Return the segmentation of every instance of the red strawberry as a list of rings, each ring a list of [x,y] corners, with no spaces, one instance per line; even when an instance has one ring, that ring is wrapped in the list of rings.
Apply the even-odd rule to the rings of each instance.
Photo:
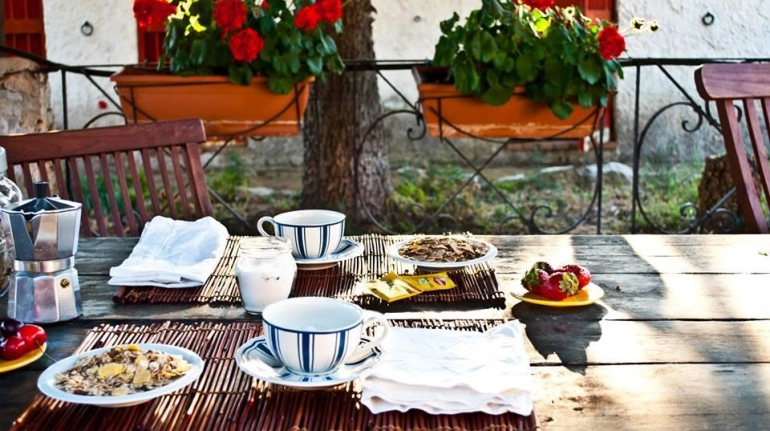
[[[590,283],[591,279],[591,275],[589,271],[584,267],[576,264],[570,264],[566,265],[563,265],[555,271],[568,272],[573,274],[577,277],[578,281],[579,289],[583,290],[582,289]]]
[[[526,272],[524,277],[521,281],[522,286],[532,293],[539,294],[541,288],[547,281],[549,276],[547,272],[541,269],[533,268]]]
[[[552,300],[562,300],[570,296],[577,294],[579,290],[577,276],[569,272],[555,272],[550,275],[546,283],[540,288],[540,295]]]
[[[544,271],[549,275],[554,272],[554,270],[551,264],[547,262],[543,261],[539,261],[534,264],[533,263],[532,269],[539,269]]]

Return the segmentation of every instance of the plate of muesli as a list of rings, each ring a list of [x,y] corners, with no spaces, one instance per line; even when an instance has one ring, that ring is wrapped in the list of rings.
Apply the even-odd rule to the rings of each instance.
[[[488,242],[473,238],[453,235],[444,236],[420,236],[391,245],[386,252],[391,258],[401,262],[413,264],[424,270],[450,270],[459,269],[467,266],[486,262],[494,258],[498,254],[495,246]]]
[[[201,375],[204,365],[202,359],[195,353],[187,349],[169,345],[148,343],[140,343],[101,348],[74,355],[57,362],[46,369],[38,379],[38,388],[43,394],[60,401],[109,407],[124,407],[139,404],[186,387]]]

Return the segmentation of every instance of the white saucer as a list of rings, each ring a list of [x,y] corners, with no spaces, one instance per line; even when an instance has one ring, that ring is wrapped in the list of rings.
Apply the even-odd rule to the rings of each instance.
[[[360,256],[364,251],[364,246],[358,242],[344,237],[335,251],[329,255],[322,258],[310,259],[294,258],[299,270],[319,270],[333,267],[338,263],[345,260]]]
[[[242,371],[254,377],[267,382],[296,388],[313,389],[325,388],[337,386],[354,380],[373,365],[381,355],[380,348],[375,348],[350,359],[333,373],[324,375],[302,375],[293,373],[281,365],[280,361],[273,356],[263,335],[249,340],[237,349],[235,356],[236,363]],[[369,341],[368,337],[362,337],[361,343]]]

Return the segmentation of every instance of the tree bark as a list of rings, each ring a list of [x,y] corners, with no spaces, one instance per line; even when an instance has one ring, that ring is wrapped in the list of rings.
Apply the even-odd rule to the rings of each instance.
[[[341,75],[326,73],[327,82],[316,81],[306,115],[304,150],[305,173],[303,179],[302,207],[335,209],[348,215],[349,225],[358,231],[368,225],[367,211],[374,215],[383,214],[385,202],[392,192],[383,126],[380,121],[368,135],[365,142],[361,142],[368,129],[382,113],[382,109],[377,85],[377,76],[375,72],[347,71]],[[335,38],[342,59],[375,59],[372,36],[373,8],[370,0],[352,0],[345,5],[343,21],[344,29],[342,34]],[[358,159],[358,168],[356,173],[356,147],[362,145],[362,149]]]

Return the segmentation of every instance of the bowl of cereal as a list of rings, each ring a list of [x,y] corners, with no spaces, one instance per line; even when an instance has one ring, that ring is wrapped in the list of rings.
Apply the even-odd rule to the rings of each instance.
[[[497,250],[495,246],[487,242],[478,239],[460,236],[421,236],[399,242],[389,246],[386,252],[392,259],[405,263],[413,264],[422,270],[453,270],[489,261],[497,255]]]
[[[201,358],[195,353],[187,349],[163,344],[141,343],[101,348],[77,354],[59,361],[47,368],[38,378],[38,388],[45,395],[61,401],[107,407],[124,407],[139,404],[183,388],[197,379],[202,373],[204,364]]]

